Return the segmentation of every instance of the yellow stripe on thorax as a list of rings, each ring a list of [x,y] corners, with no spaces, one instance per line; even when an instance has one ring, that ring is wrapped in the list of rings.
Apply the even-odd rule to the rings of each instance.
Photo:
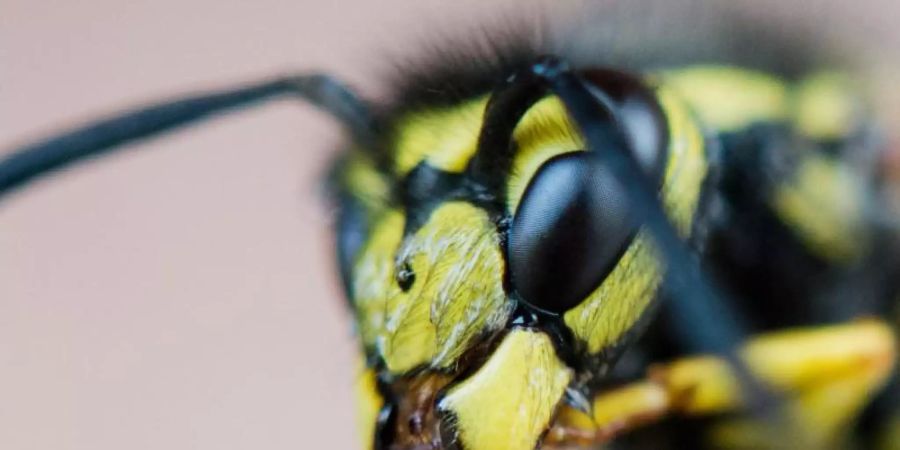
[[[847,136],[859,128],[864,109],[859,94],[860,89],[846,75],[835,72],[816,72],[793,84],[773,75],[736,67],[711,65],[690,67],[665,71],[658,74],[659,79],[681,96],[704,124],[717,132],[736,132],[758,122],[782,122],[792,124],[799,135],[818,141],[838,140]]]
[[[399,294],[400,289],[394,281],[394,257],[403,237],[405,218],[400,210],[388,210],[374,220],[374,224],[353,270],[353,281],[354,303],[356,310],[356,320],[361,339],[367,348],[374,347],[380,331],[385,327],[387,304],[387,299]]]
[[[779,181],[771,194],[770,205],[780,219],[790,226],[811,252],[825,259],[836,262],[850,261],[864,251],[864,237],[861,228],[863,189],[860,183],[861,177],[845,164],[805,150],[816,147],[816,142],[841,140],[860,129],[862,107],[854,87],[848,78],[836,73],[815,73],[793,85],[767,74],[727,66],[698,66],[664,72],[659,75],[661,80],[679,94],[707,128],[717,133],[738,132],[756,123],[781,123],[792,128],[797,138],[797,144],[789,149],[797,151],[798,165],[796,172],[790,177]]]
[[[798,133],[809,138],[822,141],[838,140],[847,136],[859,128],[863,110],[857,89],[848,77],[838,73],[824,72],[812,75],[803,80],[794,88],[792,98],[792,120]]]
[[[685,68],[662,72],[659,76],[663,83],[678,94],[697,115],[703,124],[719,132],[731,132],[741,130],[754,122],[768,122],[785,120],[790,115],[789,89],[783,80],[767,74],[726,66],[693,66]]]
[[[812,253],[829,261],[840,263],[854,261],[867,250],[868,244],[864,228],[864,191],[863,180],[846,165],[827,157],[808,153],[802,159],[793,176],[776,186],[772,195],[772,206],[780,219],[788,225]]]

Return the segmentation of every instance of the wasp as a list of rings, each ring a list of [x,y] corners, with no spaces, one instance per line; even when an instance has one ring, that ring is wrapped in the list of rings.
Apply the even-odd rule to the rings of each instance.
[[[889,182],[879,168],[888,148],[849,77],[777,51],[739,55],[746,47],[676,58],[594,42],[576,32],[539,39],[520,36],[469,51],[458,47],[405,70],[392,102],[367,101],[342,82],[323,74],[300,74],[139,108],[10,152],[0,163],[0,194],[14,191],[35,178],[127,144],[232,109],[290,94],[330,112],[347,130],[347,144],[328,175],[329,193],[336,207],[335,248],[339,277],[355,320],[364,367],[358,381],[358,414],[364,447],[381,450],[426,449],[507,450],[598,448],[831,448],[896,445],[900,427],[896,384],[890,384],[896,357],[896,325],[887,318],[897,300],[898,250],[895,230],[884,216]],[[764,36],[747,34],[757,46]]]

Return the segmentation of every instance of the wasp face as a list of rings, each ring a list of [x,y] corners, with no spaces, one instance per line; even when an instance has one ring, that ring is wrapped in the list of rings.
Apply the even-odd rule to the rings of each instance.
[[[422,366],[435,369],[452,368],[474,337],[491,333],[503,326],[512,308],[503,286],[503,262],[498,231],[484,210],[464,201],[447,201],[434,206],[426,221],[417,229],[404,234],[407,217],[396,211],[387,212],[373,231],[372,240],[362,251],[357,263],[354,282],[355,302],[361,313],[360,325],[365,342],[373,348],[391,373],[404,373]]]
[[[613,173],[585,145],[558,98],[546,97],[531,105],[515,124],[509,145],[487,145],[497,125],[491,123],[501,102],[483,95],[453,103],[409,110],[392,120],[387,140],[387,168],[368,153],[353,154],[343,165],[344,213],[339,236],[339,253],[370,369],[364,404],[369,426],[374,427],[376,411],[382,409],[380,448],[445,448],[452,444],[470,450],[535,448],[564,401],[566,388],[579,389],[591,373],[615,357],[612,350],[643,315],[657,288],[661,273],[651,244],[631,218],[626,198]],[[701,136],[680,105],[671,96],[634,77],[616,72],[595,70],[582,73],[595,87],[598,102],[605,102],[617,114],[609,132],[623,136],[650,183],[656,184],[674,222],[687,234],[706,169]]]
[[[896,357],[896,335],[887,324],[872,320],[764,335],[743,344],[743,324],[729,313],[732,300],[717,294],[695,267],[692,254],[678,239],[691,235],[707,171],[706,140],[717,147],[717,174],[710,186],[725,212],[714,221],[695,220],[710,232],[704,260],[737,292],[758,328],[854,317],[845,293],[853,292],[854,302],[886,309],[896,298],[896,232],[866,223],[871,206],[883,206],[880,189],[870,183],[878,152],[839,76],[819,74],[792,87],[786,80],[735,67],[689,66],[640,77],[603,69],[574,70],[560,59],[525,54],[520,64],[496,61],[487,71],[468,67],[479,58],[464,58],[462,69],[441,70],[404,95],[399,108],[378,114],[338,81],[323,75],[297,75],[139,108],[23,148],[0,160],[0,195],[57,168],[228,109],[282,94],[295,94],[327,110],[346,126],[355,144],[335,168],[339,210],[338,259],[365,355],[365,371],[359,380],[359,402],[366,446],[381,450],[554,450],[595,447],[628,429],[672,412],[727,415],[735,422],[706,425],[720,444],[745,448],[782,448],[786,441],[803,448],[829,448],[850,442],[841,437],[889,375]],[[720,356],[692,357],[655,367],[648,379],[603,392],[591,378],[604,376],[640,327],[666,268],[682,327],[697,327],[677,337]],[[768,402],[759,380],[787,395],[783,404]],[[757,418],[754,402],[783,406],[781,413]],[[896,412],[874,404],[876,422]],[[675,432],[653,437],[652,442],[669,445]],[[671,348],[666,335],[648,348]],[[710,134],[703,137],[693,118]]]

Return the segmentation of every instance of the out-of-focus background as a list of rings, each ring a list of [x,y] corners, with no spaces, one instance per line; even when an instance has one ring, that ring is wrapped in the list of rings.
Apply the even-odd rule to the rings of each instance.
[[[339,130],[328,118],[294,102],[286,101],[148,142],[96,164],[87,164],[35,184],[0,204],[0,449],[242,449],[355,448],[352,390],[357,356],[349,320],[333,273],[327,208],[317,191],[322,172],[338,141]],[[415,52],[423,39],[523,9],[541,13],[590,3],[495,1],[342,1],[338,2],[198,0],[0,0],[0,151],[128,105],[201,88],[217,87],[290,70],[320,69],[334,72],[371,95],[378,95],[383,56]],[[850,24],[847,39],[868,39],[890,49],[891,30],[900,13],[896,0],[795,2],[787,7],[774,0],[747,2],[747,10],[762,17],[787,15],[799,21]]]

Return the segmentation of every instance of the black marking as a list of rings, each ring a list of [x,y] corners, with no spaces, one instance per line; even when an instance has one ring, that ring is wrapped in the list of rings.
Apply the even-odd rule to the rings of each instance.
[[[492,190],[480,183],[476,182],[466,174],[453,173],[436,168],[425,162],[421,162],[409,173],[398,187],[397,195],[406,212],[406,219],[404,236],[410,236],[420,229],[429,219],[434,210],[444,203],[455,201],[460,201],[469,203],[486,211],[490,219],[496,224],[501,224],[508,215],[505,210],[505,205],[500,202]]]
[[[391,450],[391,444],[394,439],[394,433],[396,428],[397,418],[395,402],[386,402],[379,412],[376,421],[373,449],[378,450]]]
[[[373,437],[373,450],[390,450],[393,439],[397,421],[397,399],[391,388],[391,384],[392,380],[388,379],[386,370],[383,370],[383,365],[368,365],[376,371],[376,389],[383,401],[383,405],[376,419],[375,430]]]
[[[448,410],[438,409],[438,414],[440,415],[439,436],[441,447],[435,447],[447,450],[462,450],[462,449],[457,428],[455,424],[458,423],[458,420],[453,412]]]
[[[397,186],[399,190],[398,195],[405,211],[406,217],[404,236],[412,235],[426,223],[434,209],[446,201],[453,199],[465,199],[466,197],[462,175],[435,168],[426,162],[421,162],[409,172],[402,182]]]
[[[718,187],[727,207],[728,220],[712,230],[707,261],[718,277],[732,289],[737,307],[760,331],[816,323],[832,323],[849,320],[871,310],[868,300],[883,296],[877,290],[886,283],[874,279],[890,258],[888,251],[879,255],[880,260],[876,263],[867,259],[845,266],[828,261],[815,254],[798,235],[798,231],[782,220],[772,206],[772,195],[783,183],[790,182],[806,156],[826,157],[831,150],[804,141],[798,142],[794,131],[782,123],[759,123],[740,131],[720,135],[724,162],[722,179]]]

